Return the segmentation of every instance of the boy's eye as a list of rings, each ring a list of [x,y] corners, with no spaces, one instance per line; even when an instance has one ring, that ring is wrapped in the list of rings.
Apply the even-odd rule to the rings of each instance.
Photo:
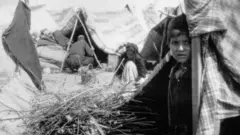
[[[177,45],[178,43],[178,41],[172,41],[173,46],[174,45]]]
[[[189,41],[187,40],[185,41],[184,42],[185,45],[189,44]]]

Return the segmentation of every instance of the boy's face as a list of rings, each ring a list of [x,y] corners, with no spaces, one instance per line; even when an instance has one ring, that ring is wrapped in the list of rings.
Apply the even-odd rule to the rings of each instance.
[[[172,37],[170,40],[170,52],[171,54],[177,62],[183,63],[187,62],[190,57],[191,53],[190,54],[191,50],[190,40],[189,37],[186,35],[178,35],[180,36]]]

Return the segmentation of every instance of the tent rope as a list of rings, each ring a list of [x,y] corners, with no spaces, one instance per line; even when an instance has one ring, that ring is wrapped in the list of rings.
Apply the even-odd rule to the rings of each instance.
[[[94,53],[94,58],[95,58],[97,62],[101,69],[102,67],[102,66],[99,61],[94,51],[94,48],[89,37],[88,33],[84,24],[77,13],[75,11],[75,14],[78,19],[83,27],[84,30],[86,34],[87,38],[89,42],[89,44]]]

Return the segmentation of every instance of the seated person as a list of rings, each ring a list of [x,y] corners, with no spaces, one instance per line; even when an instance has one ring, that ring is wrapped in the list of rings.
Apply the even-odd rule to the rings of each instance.
[[[122,82],[124,83],[128,83],[134,81],[138,82],[140,81],[144,81],[145,76],[146,78],[147,71],[145,65],[144,59],[139,54],[137,45],[136,45],[132,43],[128,43],[124,45],[126,50],[126,51],[121,54],[123,55],[121,55],[118,63],[117,68],[120,66],[116,73],[117,77],[121,78]],[[122,59],[123,61],[121,65],[121,63]]]
[[[170,55],[176,60],[176,64],[172,68],[169,77],[168,101],[168,106],[169,122],[173,135],[192,135],[192,97],[191,90],[192,92],[191,83],[191,46],[188,28],[188,25],[186,21],[186,17],[183,13],[182,15],[176,17],[171,20],[168,26],[169,41]]]
[[[94,53],[93,49],[91,49],[85,40],[83,35],[79,35],[78,37],[78,41],[72,44],[69,50],[69,54],[67,58],[66,59],[65,63],[64,68],[65,69],[69,68],[72,72],[77,72],[80,67],[82,66],[93,65],[94,59]]]

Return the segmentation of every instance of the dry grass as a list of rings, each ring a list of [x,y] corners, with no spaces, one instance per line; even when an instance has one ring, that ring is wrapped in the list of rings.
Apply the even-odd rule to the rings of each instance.
[[[50,93],[44,94],[36,98],[32,103],[32,109],[29,114],[24,120],[26,124],[26,131],[22,134],[29,135],[86,135],[125,134],[131,134],[131,131],[134,126],[138,127],[140,125],[148,125],[152,122],[147,122],[137,118],[134,113],[119,108],[127,101],[124,100],[122,91],[126,91],[127,87],[116,84],[110,87],[104,84],[99,84],[91,82],[80,90],[66,93],[60,93],[56,94]],[[125,126],[131,124],[131,126]]]

